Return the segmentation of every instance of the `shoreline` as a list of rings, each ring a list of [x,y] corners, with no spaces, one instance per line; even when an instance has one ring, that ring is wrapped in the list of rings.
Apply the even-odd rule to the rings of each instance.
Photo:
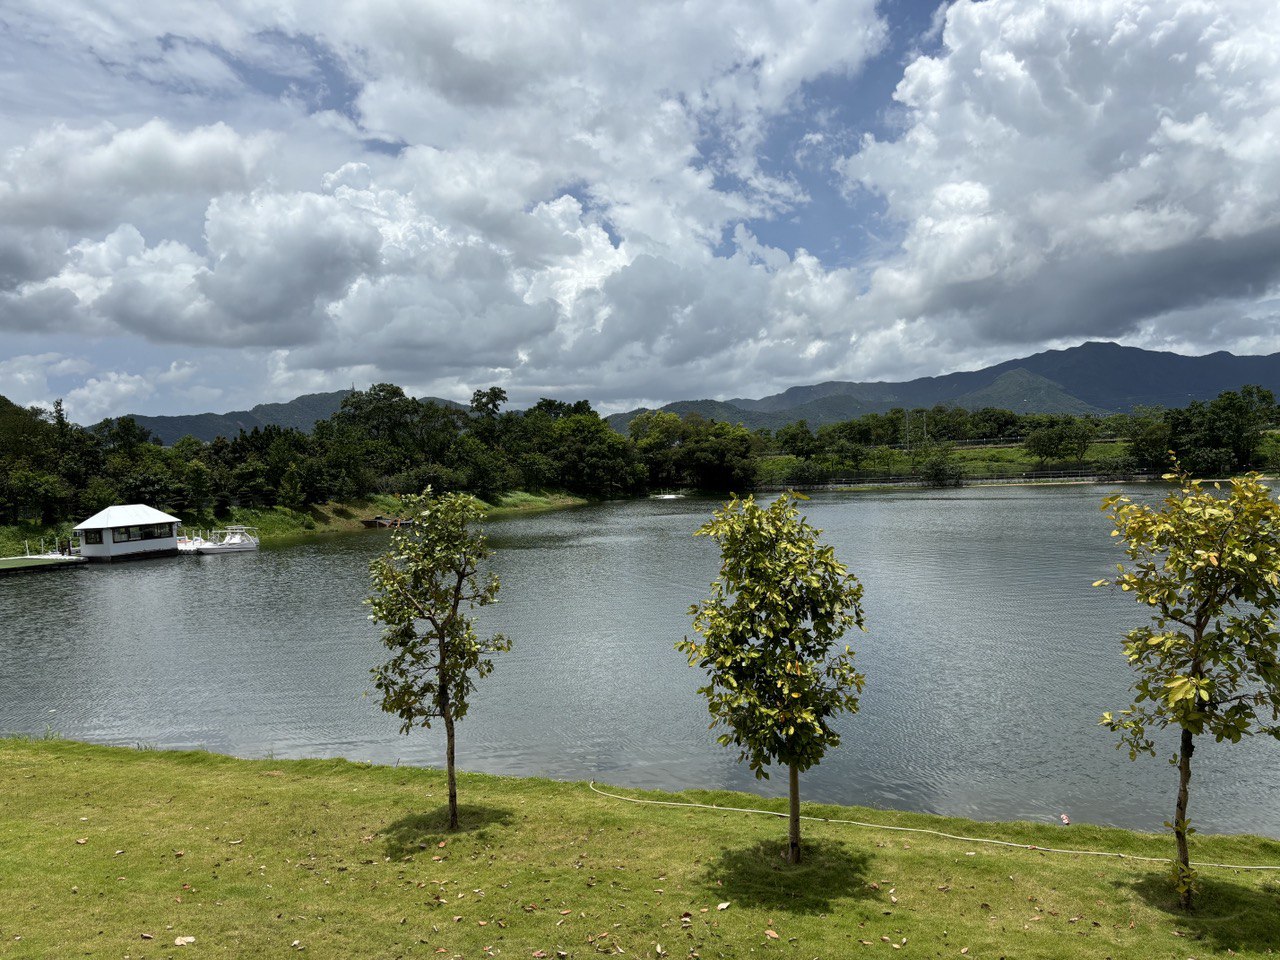
[[[265,545],[292,542],[337,534],[366,532],[360,518],[381,514],[395,515],[399,500],[391,495],[376,495],[365,500],[313,504],[300,511],[284,507],[254,508],[233,508],[228,518],[216,518],[210,513],[179,513],[183,527],[189,530],[220,528],[232,524],[257,527]],[[513,491],[503,495],[497,505],[484,502],[486,519],[498,519],[571,508],[592,502],[560,491],[550,491],[533,494],[522,491]],[[22,557],[25,542],[34,549],[41,539],[65,539],[76,521],[67,521],[53,525],[25,524],[0,527],[0,556]]]

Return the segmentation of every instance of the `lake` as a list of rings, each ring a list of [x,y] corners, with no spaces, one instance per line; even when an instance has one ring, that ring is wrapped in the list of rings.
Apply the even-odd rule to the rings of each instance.
[[[1096,721],[1101,711],[1126,707],[1132,674],[1121,653],[1122,633],[1143,620],[1132,599],[1089,584],[1111,573],[1121,555],[1097,506],[1110,487],[1071,486],[817,494],[804,510],[864,585],[868,632],[849,636],[868,681],[859,714],[839,720],[844,743],[801,779],[804,799],[1000,819],[1051,820],[1065,810],[1075,820],[1155,830],[1172,814],[1177,772],[1161,758],[1131,762]],[[146,561],[0,581],[0,730],[113,744],[202,748],[242,756],[339,756],[382,763],[442,765],[443,730],[399,735],[397,722],[379,711],[368,671],[384,658],[377,628],[367,620],[368,561],[387,547],[387,532],[368,532],[273,547],[251,554]],[[488,527],[502,584],[500,603],[481,612],[480,629],[507,633],[515,645],[477,689],[471,711],[459,727],[458,764],[466,770],[579,779],[650,788],[733,788],[781,796],[786,774],[759,783],[710,733],[699,675],[672,646],[690,630],[688,607],[705,596],[719,565],[715,545],[691,535],[719,501],[692,498],[611,503],[494,522]],[[1199,742],[1193,768],[1191,818],[1201,830],[1280,834],[1280,742],[1259,739],[1231,747]],[[1135,496],[1154,499],[1163,491],[1138,486]]]

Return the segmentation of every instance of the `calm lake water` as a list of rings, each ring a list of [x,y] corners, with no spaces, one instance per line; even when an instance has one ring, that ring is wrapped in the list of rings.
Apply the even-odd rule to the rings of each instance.
[[[868,681],[860,713],[840,721],[845,743],[802,779],[803,798],[999,819],[1051,820],[1065,810],[1076,820],[1157,830],[1171,813],[1177,774],[1162,758],[1130,762],[1096,721],[1102,711],[1126,706],[1131,675],[1121,653],[1121,634],[1142,620],[1132,600],[1089,585],[1112,571],[1119,554],[1098,504],[1110,487],[1079,486],[817,495],[805,510],[864,584],[869,633],[851,636]],[[323,756],[428,765],[443,763],[443,731],[402,735],[373,698],[369,670],[385,653],[361,603],[368,590],[367,563],[387,545],[382,532],[269,548],[256,555],[183,557],[0,581],[0,731],[62,736],[111,744],[197,747],[244,756]],[[663,788],[706,787],[785,793],[785,775],[761,784],[714,742],[696,673],[672,645],[690,630],[687,608],[705,595],[718,567],[714,545],[692,535],[718,501],[685,499],[614,503],[490,524],[502,586],[501,603],[482,612],[482,629],[508,633],[515,646],[479,686],[471,712],[459,726],[459,764],[465,769]],[[1195,757],[1190,815],[1201,829],[1280,835],[1280,743],[1261,739],[1231,747],[1202,742]]]

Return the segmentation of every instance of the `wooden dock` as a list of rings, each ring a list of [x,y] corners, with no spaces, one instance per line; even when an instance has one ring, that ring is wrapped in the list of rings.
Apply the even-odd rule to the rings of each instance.
[[[84,558],[76,556],[20,556],[18,557],[0,558],[0,577],[30,573],[49,572],[82,568],[88,565]]]
[[[371,518],[362,518],[361,522],[365,528],[394,528],[407,527],[413,523],[409,518],[391,517],[379,515]]]

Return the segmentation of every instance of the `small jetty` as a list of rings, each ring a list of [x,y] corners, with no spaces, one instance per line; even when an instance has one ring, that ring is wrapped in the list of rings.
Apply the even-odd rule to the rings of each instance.
[[[83,568],[87,563],[84,557],[53,554],[0,558],[0,577],[30,573],[45,572]]]
[[[412,521],[408,518],[392,517],[388,517],[380,515],[370,518],[362,518],[361,522],[365,528],[397,528],[410,525]]]

